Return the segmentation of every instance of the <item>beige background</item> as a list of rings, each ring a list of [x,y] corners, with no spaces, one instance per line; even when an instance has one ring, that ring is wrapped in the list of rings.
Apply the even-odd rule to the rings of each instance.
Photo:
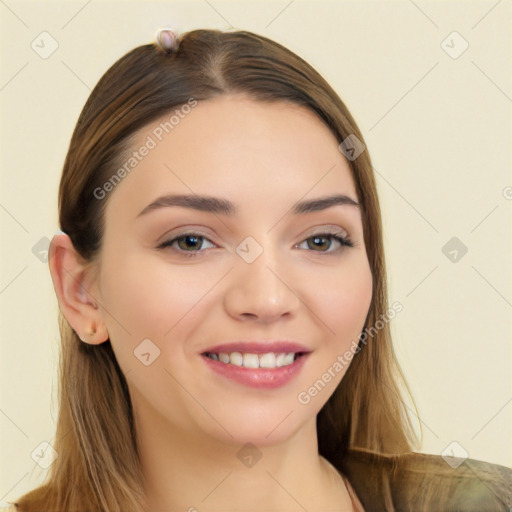
[[[455,440],[473,458],[512,466],[511,311],[511,106],[511,1],[363,1],[315,2],[311,1],[231,2],[214,0],[193,2],[6,2],[0,4],[2,57],[0,93],[2,131],[0,217],[2,237],[0,287],[1,315],[0,501],[11,500],[40,483],[44,473],[30,456],[43,441],[51,442],[54,434],[56,369],[58,349],[57,304],[47,264],[31,252],[57,231],[57,187],[70,136],[87,96],[102,74],[129,49],[152,41],[156,30],[169,25],[182,32],[194,28],[247,29],[269,36],[301,55],[321,72],[345,101],[361,128],[374,162],[383,211],[391,301],[400,300],[404,308],[392,323],[398,354],[415,396],[424,433],[423,451],[440,454]],[[59,43],[56,51],[44,60],[30,46],[44,30]],[[455,236],[469,251],[453,263],[441,249]],[[458,58],[451,58],[463,48],[464,40],[470,45]]]

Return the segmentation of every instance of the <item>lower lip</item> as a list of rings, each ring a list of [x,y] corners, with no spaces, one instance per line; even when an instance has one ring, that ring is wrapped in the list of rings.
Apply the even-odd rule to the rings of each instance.
[[[253,369],[222,362],[212,359],[206,356],[202,356],[208,366],[214,371],[227,378],[247,386],[259,389],[271,389],[280,387],[286,384],[295,376],[299,373],[305,362],[309,354],[304,354],[299,357],[291,364],[286,366],[273,368],[255,368]]]

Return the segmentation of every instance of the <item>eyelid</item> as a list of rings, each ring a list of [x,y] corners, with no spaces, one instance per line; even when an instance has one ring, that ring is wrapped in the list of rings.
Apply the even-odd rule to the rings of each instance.
[[[350,236],[347,230],[337,225],[331,225],[323,225],[319,227],[315,227],[311,232],[307,231],[306,233],[311,233],[304,238],[307,238],[320,234],[324,234],[339,235],[349,239]]]
[[[208,234],[201,229],[203,228],[192,226],[186,227],[178,227],[167,232],[158,239],[156,243],[159,245],[167,241],[189,235],[199,235],[204,238],[208,238],[210,240],[212,235]]]

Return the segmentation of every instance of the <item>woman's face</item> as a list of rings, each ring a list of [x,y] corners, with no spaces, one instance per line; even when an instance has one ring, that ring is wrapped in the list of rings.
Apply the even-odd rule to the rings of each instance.
[[[286,103],[263,103],[236,94],[198,103],[169,122],[172,112],[138,132],[133,148],[136,153],[126,176],[102,200],[108,200],[100,269],[96,290],[115,355],[127,379],[137,417],[155,420],[189,435],[207,435],[225,442],[271,444],[287,439],[315,417],[342,378],[352,358],[344,353],[354,351],[368,311],[372,294],[372,278],[365,248],[360,208],[352,204],[336,204],[326,208],[294,212],[296,203],[341,194],[358,201],[348,165],[329,129],[309,109]],[[189,206],[198,205],[200,196],[216,197],[199,210],[185,205],[146,208],[158,198],[170,195],[190,195]],[[289,367],[262,369],[241,368],[234,363],[274,365],[276,357],[268,354],[308,351]],[[203,355],[209,348],[240,342],[243,348],[229,347],[212,352],[241,352],[242,356],[233,355],[226,364]],[[272,342],[295,342],[302,347],[271,347]],[[351,239],[353,247],[344,245],[325,233]],[[233,211],[212,208],[230,203]],[[283,356],[276,356],[280,364],[291,362]],[[250,342],[261,343],[259,347],[243,345]]]

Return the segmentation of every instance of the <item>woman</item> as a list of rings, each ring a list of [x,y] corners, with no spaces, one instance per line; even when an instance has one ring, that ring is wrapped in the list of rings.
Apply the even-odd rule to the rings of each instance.
[[[342,101],[321,76],[302,59],[270,39],[245,31],[194,30],[179,37],[167,28],[158,34],[158,44],[140,45],[116,62],[98,82],[79,117],[65,162],[59,193],[59,220],[63,232],[53,238],[48,261],[61,312],[60,406],[55,443],[56,456],[45,484],[17,500],[19,511],[169,511],[173,510],[332,511],[476,511],[509,510],[511,469],[470,459],[454,468],[438,456],[413,453],[416,442],[400,391],[405,384],[393,351],[388,323],[402,305],[388,305],[380,212],[370,158],[359,129]]]

